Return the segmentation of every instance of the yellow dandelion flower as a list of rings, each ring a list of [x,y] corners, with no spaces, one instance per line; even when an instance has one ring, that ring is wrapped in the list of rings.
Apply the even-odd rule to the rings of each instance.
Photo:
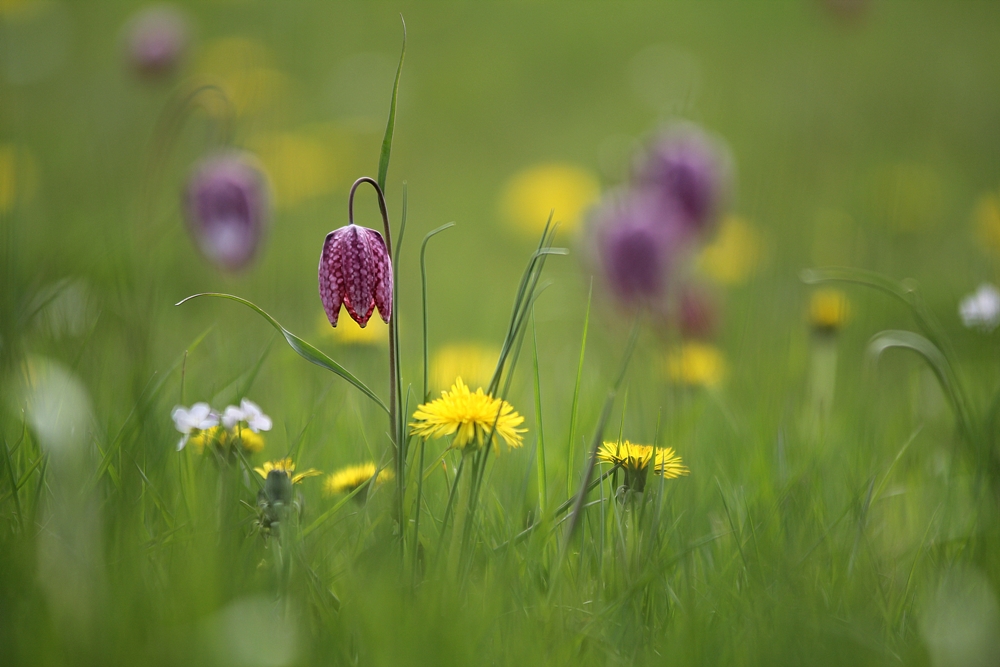
[[[625,487],[640,492],[644,489],[650,463],[653,459],[653,446],[634,444],[626,440],[619,442],[604,442],[597,454],[598,461],[620,465],[625,474]],[[671,447],[656,449],[653,471],[667,479],[671,479],[688,475],[690,471]]]
[[[215,446],[222,450],[226,450],[232,443],[238,443],[246,453],[253,454],[259,452],[264,448],[265,443],[262,435],[246,428],[240,429],[238,433],[229,430],[221,425],[192,433],[188,443],[196,448],[199,454],[203,453],[206,446]]]
[[[377,467],[373,462],[363,464],[348,466],[328,475],[324,481],[324,495],[332,495],[343,493],[349,493],[371,480],[376,475]],[[388,469],[381,469],[376,479],[376,486],[394,479],[394,472]]]
[[[992,193],[981,197],[974,211],[974,218],[977,239],[987,249],[996,254],[1000,254],[1000,197]]]
[[[206,447],[223,441],[228,438],[228,432],[223,426],[216,426],[203,430],[193,431],[191,436],[188,441],[188,445],[194,446],[199,454],[203,453]]]
[[[463,343],[444,346],[434,352],[430,364],[430,385],[435,388],[448,387],[456,377],[461,377],[471,384],[476,385],[487,384],[492,378],[500,353],[498,348],[475,343]]]
[[[763,245],[759,232],[745,220],[737,216],[730,216],[723,220],[714,240],[702,250],[698,259],[698,266],[706,274],[719,283],[726,285],[735,285],[745,282],[755,271],[761,260]]]
[[[317,328],[322,336],[344,345],[387,345],[388,335],[388,325],[378,317],[372,317],[363,329],[351,317],[341,317],[336,328],[331,326],[325,312],[320,311],[317,317]]]
[[[813,292],[810,299],[809,310],[809,321],[814,330],[824,332],[835,332],[846,324],[849,314],[849,303],[844,292],[836,289],[821,289]]]
[[[560,222],[562,229],[569,231],[577,227],[588,209],[597,202],[600,194],[599,182],[592,173],[578,166],[564,163],[549,163],[534,166],[523,170],[514,175],[505,186],[500,200],[502,215],[522,231],[535,235],[543,229],[550,212],[554,209],[555,213],[554,220]]]
[[[720,384],[725,377],[727,370],[725,360],[720,350],[714,346],[700,341],[690,341],[681,345],[680,349],[670,352],[667,356],[665,366],[666,375],[674,382],[690,386],[712,386]]]
[[[278,460],[265,462],[262,467],[255,467],[254,470],[262,477],[266,479],[269,473],[275,470],[283,472],[291,479],[292,484],[297,484],[306,478],[321,475],[320,471],[314,469],[310,469],[293,475],[296,467],[291,458],[285,458]]]
[[[459,376],[450,391],[442,391],[441,398],[419,406],[413,414],[414,422],[410,424],[411,434],[424,438],[437,438],[453,435],[451,447],[465,451],[474,451],[482,448],[486,437],[495,426],[496,433],[502,437],[509,447],[514,448],[523,445],[522,434],[527,430],[517,428],[524,420],[509,403],[485,393],[480,386],[473,394]]]
[[[232,438],[239,443],[245,451],[252,454],[261,451],[264,447],[264,440],[262,435],[247,428],[242,428],[238,433],[231,433]]]

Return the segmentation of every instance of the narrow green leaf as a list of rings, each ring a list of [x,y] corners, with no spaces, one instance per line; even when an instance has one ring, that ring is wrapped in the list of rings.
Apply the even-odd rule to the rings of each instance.
[[[591,279],[586,311],[579,358],[571,408],[570,428],[567,451],[567,495],[573,496],[573,482],[575,437],[578,414],[579,397],[588,331],[593,289],[593,279]]]
[[[403,61],[405,56],[406,42],[406,31],[405,20],[400,17],[403,24],[403,42],[392,92],[390,109],[380,155],[377,180],[381,190],[385,192],[386,179],[389,165],[392,141],[394,130],[397,95]]]
[[[5,467],[8,472],[8,476],[11,487],[11,493],[14,499],[15,509],[19,529],[23,530],[24,525],[20,500],[19,495],[19,486],[16,481],[16,477],[10,452],[6,439],[4,439],[3,444],[4,459]]]
[[[420,257],[421,286],[422,302],[422,310],[423,318],[422,322],[423,330],[423,384],[422,401],[427,401],[429,397],[428,376],[428,327],[427,294],[426,263],[426,251],[429,240],[436,235],[454,226],[455,222],[450,222],[433,230],[426,234],[421,244]]]
[[[909,349],[923,357],[937,377],[942,389],[950,401],[961,426],[967,435],[973,435],[972,427],[966,407],[956,390],[954,372],[946,357],[930,340],[914,332],[902,330],[887,330],[878,334],[869,342],[868,349],[870,355],[876,360],[887,350],[893,348]]]
[[[318,528],[341,509],[352,498],[370,485],[372,479],[376,479],[381,472],[381,468],[375,472],[372,478],[361,484],[340,500],[332,507],[322,514],[300,533],[303,539]]]
[[[304,359],[330,371],[344,379],[354,386],[371,399],[380,407],[388,413],[388,408],[380,398],[360,380],[338,363],[307,342],[287,330],[268,313],[250,301],[237,296],[223,293],[201,293],[187,297],[175,305],[181,305],[195,298],[204,296],[227,299],[243,304],[256,312],[281,334],[292,349]]]
[[[543,517],[546,512],[546,501],[547,497],[546,480],[545,453],[541,398],[540,381],[536,328],[535,323],[536,321],[532,310],[533,357],[534,363],[534,397],[537,427],[537,445],[536,449],[539,504],[539,512]]]

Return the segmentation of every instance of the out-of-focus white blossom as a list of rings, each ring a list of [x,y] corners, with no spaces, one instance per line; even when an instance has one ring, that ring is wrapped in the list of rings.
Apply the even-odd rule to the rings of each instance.
[[[1000,291],[992,284],[984,283],[973,293],[968,295],[960,302],[959,313],[964,325],[968,328],[977,328],[988,332],[994,330],[1000,323]]]
[[[264,414],[260,407],[249,399],[243,398],[239,407],[235,406],[228,406],[224,411],[222,417],[222,423],[224,427],[231,430],[240,422],[245,422],[253,432],[268,431],[272,428],[272,421],[268,415]]]
[[[193,431],[201,431],[217,426],[219,422],[219,417],[207,403],[201,402],[193,404],[190,409],[176,405],[171,414],[176,429],[183,434],[177,446],[178,451],[182,450],[187,443]]]

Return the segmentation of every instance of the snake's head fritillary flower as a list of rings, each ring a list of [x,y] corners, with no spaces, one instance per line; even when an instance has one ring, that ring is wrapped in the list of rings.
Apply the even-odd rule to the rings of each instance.
[[[629,192],[619,196],[610,198],[598,212],[597,253],[611,291],[621,306],[659,303],[665,295],[670,267],[678,244],[677,226],[660,224],[656,202],[647,193]]]
[[[164,4],[146,7],[133,16],[125,28],[124,37],[127,57],[130,65],[139,75],[150,78],[162,76],[174,70],[183,56],[189,41],[188,22],[180,10],[173,6]]]
[[[172,411],[171,415],[176,429],[183,435],[177,446],[178,451],[184,448],[191,436],[219,425],[219,417],[206,402],[195,403],[190,409],[177,405]]]
[[[318,274],[320,294],[325,311],[332,326],[336,327],[341,306],[345,307],[353,320],[365,328],[376,306],[383,321],[388,323],[392,315],[393,278],[391,262],[383,237],[376,231],[352,223],[331,232],[326,236],[319,264]]]
[[[197,165],[188,181],[185,194],[186,211],[189,228],[202,253],[211,261],[224,270],[233,271],[242,269],[249,265],[256,255],[269,223],[270,215],[270,199],[266,177],[256,162],[248,153],[224,152],[207,158]]]
[[[976,328],[986,332],[992,332],[1000,323],[1000,291],[993,285],[985,283],[980,285],[975,292],[965,297],[960,303],[959,312],[964,325],[968,328]]]
[[[728,198],[731,179],[731,161],[727,152],[720,143],[695,126],[669,128],[656,139],[637,165],[636,182],[639,187],[658,193],[663,208],[676,210],[679,220],[690,233],[702,234],[712,227]]]

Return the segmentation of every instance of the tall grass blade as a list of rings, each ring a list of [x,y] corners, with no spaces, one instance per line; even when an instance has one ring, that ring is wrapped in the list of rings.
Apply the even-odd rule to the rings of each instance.
[[[624,351],[618,374],[614,383],[608,393],[592,439],[589,456],[580,489],[577,495],[564,542],[560,562],[568,549],[574,533],[579,522],[591,477],[596,464],[597,451],[602,441],[604,429],[614,403],[615,398],[625,376],[637,341],[639,330],[639,320],[636,319]]]
[[[918,354],[926,361],[937,378],[943,391],[951,403],[960,425],[966,435],[972,436],[974,432],[967,407],[958,392],[956,385],[957,379],[951,365],[941,350],[926,338],[914,332],[902,330],[887,330],[878,334],[871,339],[868,345],[868,351],[873,360],[877,361],[885,351],[894,348],[908,349]]]
[[[546,480],[544,433],[542,411],[537,339],[536,330],[536,321],[532,310],[533,357],[534,363],[534,396],[537,430],[537,442],[536,451],[539,505],[539,515],[544,515],[546,511],[546,501],[547,497]]]
[[[566,475],[567,485],[567,495],[573,495],[573,481],[575,441],[578,414],[579,398],[585,354],[587,336],[589,328],[589,322],[593,291],[593,279],[591,278],[580,350],[572,401],[567,452],[567,471]]]
[[[421,290],[422,300],[423,368],[423,382],[422,401],[426,402],[429,398],[428,365],[428,319],[427,298],[426,255],[427,245],[431,238],[455,225],[455,222],[449,222],[427,233],[422,241],[420,253]]]
[[[389,114],[380,153],[377,181],[380,188],[384,193],[390,158],[391,148],[394,131],[398,87],[406,48],[406,29],[405,20],[400,16],[403,26],[403,36],[402,47],[392,92]]]
[[[237,296],[223,293],[200,293],[188,297],[175,304],[179,306],[193,299],[204,296],[227,299],[243,304],[256,312],[283,336],[290,347],[305,360],[328,370],[349,382],[388,413],[389,409],[381,399],[359,379],[342,366],[310,344],[287,330],[281,324],[265,311],[250,301]]]

